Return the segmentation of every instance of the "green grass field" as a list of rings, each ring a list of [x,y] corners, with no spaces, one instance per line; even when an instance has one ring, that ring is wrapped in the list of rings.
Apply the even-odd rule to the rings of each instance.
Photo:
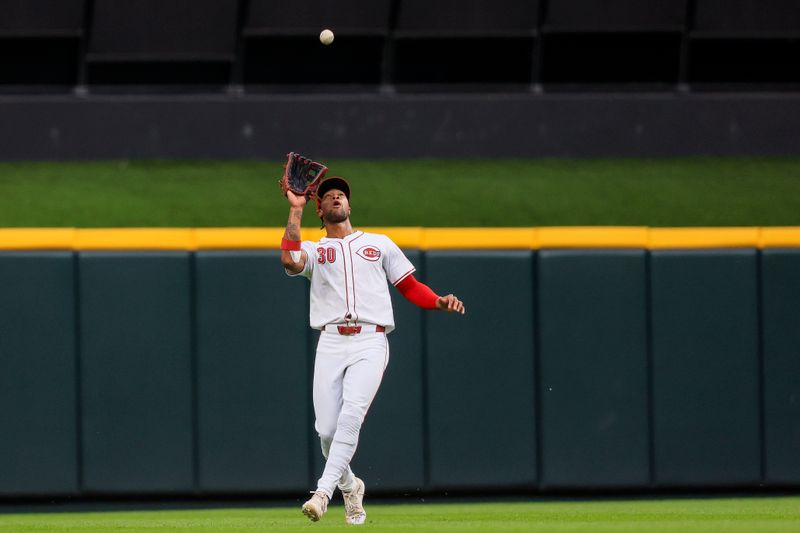
[[[611,501],[487,503],[451,504],[404,504],[367,506],[368,520],[363,529],[374,532],[437,531],[477,533],[506,532],[542,532],[585,533],[593,532],[675,533],[723,532],[727,533],[800,532],[800,497],[774,497],[767,498],[683,499]],[[0,515],[0,531],[23,531],[28,532],[51,531],[89,532],[122,530],[131,532],[160,530],[164,531],[227,532],[250,531],[309,531],[347,529],[340,500],[335,499],[326,516],[319,523],[311,523],[299,512],[299,503],[292,508],[187,510],[181,511],[139,511]]]
[[[357,226],[542,226],[565,225],[732,226],[800,225],[800,158],[701,158],[697,159],[499,160],[419,160],[397,161],[329,160],[330,174],[346,176],[353,186],[353,223]],[[139,227],[284,226],[287,214],[286,203],[277,190],[276,181],[282,170],[282,162],[124,162],[0,163],[0,227]],[[304,224],[314,225],[316,220],[312,209],[307,209]]]

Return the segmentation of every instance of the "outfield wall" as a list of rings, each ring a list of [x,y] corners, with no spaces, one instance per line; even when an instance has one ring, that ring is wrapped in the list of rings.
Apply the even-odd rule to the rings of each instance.
[[[464,490],[501,491],[710,489],[800,486],[800,228],[676,229],[620,228],[541,228],[450,230],[404,228],[387,231],[404,246],[422,278],[438,291],[453,291],[467,303],[466,316],[423,312],[393,293],[398,328],[391,336],[391,360],[380,392],[365,424],[354,467],[373,493],[421,493]],[[0,295],[0,493],[3,497],[133,495],[298,495],[312,487],[321,465],[309,399],[315,334],[307,328],[307,282],[284,276],[274,244],[261,241],[283,230],[0,230],[0,271],[7,285]]]

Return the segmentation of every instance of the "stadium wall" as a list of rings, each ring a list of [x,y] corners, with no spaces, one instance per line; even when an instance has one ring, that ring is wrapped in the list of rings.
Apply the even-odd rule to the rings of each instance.
[[[514,230],[447,230],[402,228],[391,231],[432,288],[455,292],[467,303],[466,316],[425,313],[393,294],[398,330],[391,335],[392,356],[381,390],[366,421],[354,468],[366,478],[372,493],[619,491],[800,488],[799,421],[800,229],[518,228]],[[277,230],[1,230],[0,270],[7,285],[0,295],[0,423],[0,495],[4,498],[142,496],[295,495],[312,486],[321,465],[310,402],[310,381],[316,335],[307,328],[307,283],[284,276],[271,237]],[[478,243],[468,250],[460,242]]]
[[[0,160],[62,160],[165,158],[206,159],[271,159],[292,149],[324,158],[525,157],[635,157],[748,155],[796,155],[800,141],[800,95],[791,93],[717,94],[582,94],[311,95],[227,96],[93,96],[87,99],[73,96],[0,97]]]

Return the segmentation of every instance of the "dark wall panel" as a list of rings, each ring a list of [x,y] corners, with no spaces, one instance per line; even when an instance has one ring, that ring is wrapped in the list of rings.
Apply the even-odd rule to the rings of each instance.
[[[529,66],[532,60],[532,39],[522,38],[500,38],[489,40],[476,39],[471,37],[441,39],[435,35],[429,38],[413,38],[398,40],[395,46],[395,74],[394,79],[400,89],[409,84],[413,86],[441,83],[462,84],[525,84],[531,81],[531,74]]]
[[[0,277],[5,283],[0,295],[0,429],[0,495],[71,495],[79,492],[77,393],[75,339],[75,307],[73,255],[67,252],[0,252]]]
[[[0,11],[2,15],[0,19],[0,36],[5,32],[12,32],[22,35],[35,35],[55,31],[81,31],[83,23],[84,0],[0,0]]]
[[[426,327],[428,383],[428,433],[430,456],[430,483],[433,488],[532,486],[536,481],[536,458],[534,406],[533,253],[525,251],[474,251],[452,252],[439,251],[427,253],[427,278],[432,289],[439,294],[454,293],[465,302],[467,314],[463,316],[447,313],[435,312],[428,316]]]
[[[45,86],[49,86],[50,91],[66,91],[77,81],[77,70],[79,39],[70,37],[31,38],[24,35],[12,38],[0,38],[0,86],[16,86],[23,92],[22,86],[36,86],[45,91]]]
[[[196,288],[198,404],[198,469],[199,489],[205,492],[284,491],[306,491],[309,477],[308,460],[309,403],[311,398],[307,355],[308,299],[305,279],[291,280],[281,268],[279,251],[198,252],[196,260]]]
[[[755,485],[760,479],[760,448],[758,336],[756,250],[682,251],[652,252],[652,332],[655,482],[660,486],[696,486]]]
[[[390,288],[395,319],[396,329],[388,337],[390,345],[390,359],[379,391],[367,416],[361,435],[353,466],[354,472],[365,480],[368,490],[418,490],[424,486],[425,480],[423,385],[423,348],[422,329],[423,311],[403,298],[395,288]],[[420,268],[422,254],[415,250],[403,250],[415,266]],[[416,275],[418,279],[423,279],[419,269]]]
[[[644,487],[649,483],[648,398],[645,254],[643,250],[627,251],[540,251],[539,256],[539,340],[541,419],[541,480],[543,487]]]
[[[800,51],[800,40],[779,38],[771,39],[736,38],[726,39],[709,38],[691,40],[689,47],[692,58],[688,71],[690,81],[696,83],[696,87],[729,91],[737,85],[747,87],[752,91],[756,88],[763,90],[778,88],[782,85],[787,88],[794,84],[800,84],[800,72],[795,68]]]
[[[246,25],[247,31],[260,30],[272,30],[276,32],[299,31],[309,31],[318,32],[325,28],[330,28],[337,32],[341,31],[368,30],[383,33],[387,31],[389,22],[390,0],[371,0],[367,2],[360,0],[338,0],[334,2],[327,0],[294,0],[290,2],[276,2],[272,0],[249,0]]]
[[[575,31],[607,30],[612,29],[618,30],[639,31],[650,29],[673,28],[681,28],[685,21],[686,13],[686,0],[661,0],[657,2],[642,2],[638,0],[550,0],[547,5],[546,18],[545,22],[548,28]]]
[[[337,38],[335,46],[322,46],[316,38],[278,35],[249,39],[245,48],[244,63],[244,83],[249,85],[276,84],[315,86],[341,84],[345,86],[370,85],[377,86],[381,79],[381,62],[384,46],[383,38],[375,36],[341,36]],[[298,62],[302,62],[305,68],[297,68]],[[279,49],[283,53],[274,53]]]
[[[646,84],[652,87],[670,88],[679,79],[681,38],[678,32],[667,33],[549,33],[544,37],[541,82],[546,85],[556,86],[573,84],[587,84],[595,86],[606,84]]]
[[[190,254],[181,252],[121,253],[88,252],[80,254],[81,344],[84,479],[85,487],[90,492],[154,493],[176,491],[185,492],[193,490],[193,431],[191,337]]]
[[[539,9],[539,0],[439,0],[435,2],[424,0],[403,0],[400,4],[397,25],[398,30],[449,30],[457,32],[478,31],[500,33],[511,30],[515,31],[524,30],[531,31],[536,27]]]
[[[237,0],[138,0],[134,2],[122,2],[115,0],[95,0],[90,47],[90,52],[99,55],[110,55],[183,57],[210,54],[234,54],[236,39]]]
[[[743,32],[753,35],[762,32],[766,34],[774,32],[786,32],[800,35],[800,11],[796,0],[696,0],[693,28],[697,30],[707,30],[732,33]]]
[[[776,250],[762,251],[763,346],[764,374],[765,480],[771,484],[800,484],[800,250]]]

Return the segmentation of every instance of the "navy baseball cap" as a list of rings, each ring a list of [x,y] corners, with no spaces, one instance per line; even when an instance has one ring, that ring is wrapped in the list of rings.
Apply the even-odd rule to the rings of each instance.
[[[316,193],[318,202],[321,200],[325,193],[332,189],[337,189],[342,191],[349,200],[351,192],[349,184],[342,177],[332,176],[322,181],[319,186]]]

